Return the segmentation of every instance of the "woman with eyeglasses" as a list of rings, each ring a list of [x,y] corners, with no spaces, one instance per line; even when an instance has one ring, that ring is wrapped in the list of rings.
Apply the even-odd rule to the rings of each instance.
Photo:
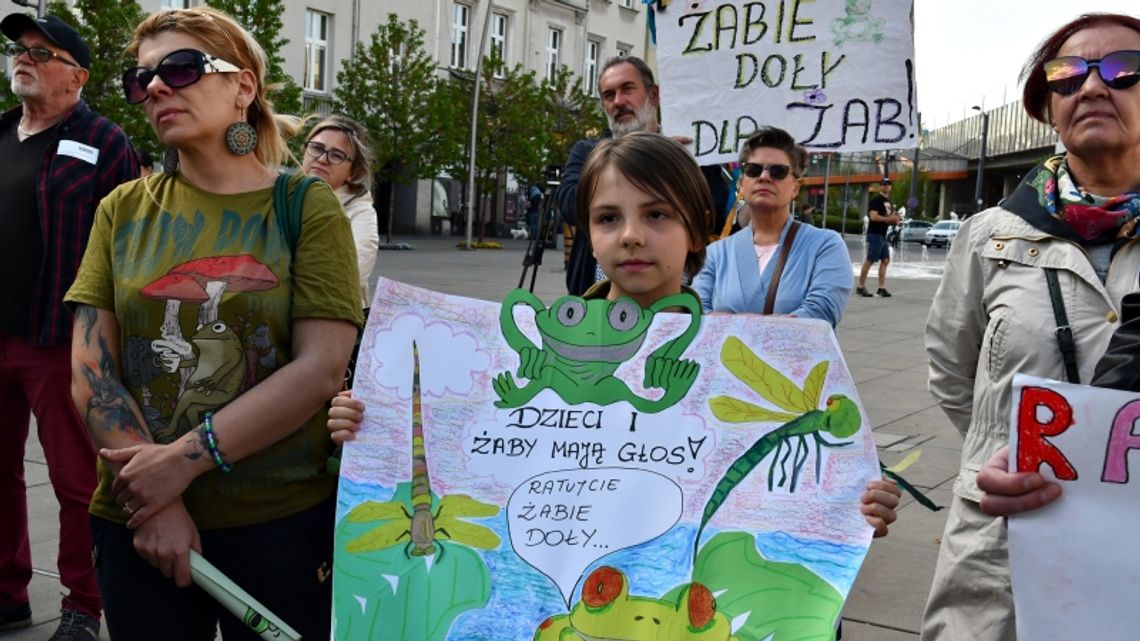
[[[806,159],[806,151],[786,131],[766,126],[752,134],[740,148],[742,175],[740,189],[749,221],[740,231],[709,246],[705,265],[694,280],[693,288],[699,293],[705,312],[781,314],[826,320],[834,327],[842,318],[853,282],[851,264],[845,244],[835,232],[799,223],[792,218],[791,204],[799,192],[800,182]]]
[[[350,222],[355,240],[361,292],[362,308],[367,308],[371,301],[369,279],[376,261],[379,242],[377,218],[369,188],[371,180],[371,148],[366,130],[357,122],[345,116],[333,115],[316,124],[309,133],[304,148],[302,172],[320,179],[329,184],[340,201]]]
[[[137,27],[128,50],[139,62],[122,77],[125,98],[143,109],[156,134],[169,149],[165,172],[121,186],[101,203],[79,275],[66,298],[77,312],[73,343],[73,398],[100,452],[99,484],[90,506],[97,570],[110,636],[117,640],[213,640],[217,626],[226,640],[259,638],[191,581],[189,551],[198,552],[307,639],[329,638],[335,478],[324,471],[332,446],[325,432],[326,402],[341,388],[344,368],[361,320],[360,292],[351,228],[331,187],[317,180],[299,195],[300,175],[278,180],[278,168],[288,155],[285,139],[296,131],[298,121],[276,115],[265,91],[266,54],[251,35],[227,15],[209,7],[155,12]],[[301,206],[299,221],[288,214],[295,202]]]
[[[1055,127],[1066,150],[1035,167],[1003,202],[964,221],[950,250],[943,279],[931,307],[926,332],[931,392],[966,440],[923,625],[922,640],[1008,641],[1016,638],[1004,519],[983,513],[981,484],[1000,492],[1008,476],[993,466],[980,476],[984,464],[1008,443],[1012,378],[1017,372],[1088,385],[1121,317],[1123,296],[1137,289],[1140,253],[1135,231],[1140,204],[1140,19],[1121,14],[1087,14],[1062,26],[1042,42],[1023,67],[1023,104],[1030,116]],[[1055,498],[1052,490],[1016,477],[1031,502]],[[1008,511],[990,500],[987,509],[998,514]]]

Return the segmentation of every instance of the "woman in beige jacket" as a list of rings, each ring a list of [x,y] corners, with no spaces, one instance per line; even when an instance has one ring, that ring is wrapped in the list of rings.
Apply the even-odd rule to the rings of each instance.
[[[1087,384],[1117,325],[1121,297],[1139,288],[1140,244],[1132,237],[1140,207],[1140,42],[1140,20],[1125,15],[1084,15],[1054,32],[1039,47],[1025,67],[1023,102],[1030,116],[1053,125],[1068,151],[1037,166],[1002,204],[970,218],[962,226],[947,259],[947,268],[929,314],[926,335],[931,391],[965,439],[960,470],[923,623],[922,640],[1013,641],[1015,633],[1004,520],[982,513],[976,475],[991,455],[1008,442],[1011,382],[1016,372]],[[1060,305],[1053,305],[1049,278],[1055,277]]]

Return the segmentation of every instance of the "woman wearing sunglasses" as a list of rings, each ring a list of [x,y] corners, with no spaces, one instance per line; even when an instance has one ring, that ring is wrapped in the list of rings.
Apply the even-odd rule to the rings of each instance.
[[[923,641],[1008,641],[1016,638],[1004,520],[982,513],[978,471],[1008,441],[1011,381],[1016,372],[1088,385],[1120,319],[1122,296],[1137,289],[1140,253],[1135,231],[1140,202],[1140,18],[1111,14],[1088,14],[1066,24],[1046,38],[1024,66],[1023,104],[1031,117],[1054,126],[1067,151],[1038,165],[1001,204],[964,221],[947,259],[946,270],[929,314],[926,335],[931,390],[950,419],[965,437],[961,464],[923,625]]]
[[[305,142],[302,170],[305,174],[319,178],[329,184],[340,201],[350,222],[355,240],[360,281],[362,309],[370,305],[369,278],[375,264],[379,244],[377,219],[369,189],[371,178],[371,149],[366,131],[359,123],[345,116],[333,115],[321,121],[311,129]]]
[[[207,7],[156,12],[138,25],[129,48],[139,64],[122,75],[126,99],[143,109],[158,138],[170,149],[165,172],[121,186],[101,203],[80,272],[66,299],[77,308],[73,346],[74,400],[100,450],[99,485],[91,505],[97,571],[110,636],[116,640],[213,639],[217,625],[226,641],[259,637],[191,583],[188,553],[197,551],[307,639],[329,638],[335,479],[324,471],[332,447],[324,430],[326,401],[341,388],[344,370],[361,318],[360,291],[350,226],[332,189],[319,181],[307,189],[298,226],[277,217],[274,200],[279,165],[288,154],[284,138],[296,132],[296,122],[274,114],[264,83],[266,56],[253,37],[227,15]]]
[[[772,313],[822,319],[834,326],[840,321],[846,306],[853,278],[848,252],[840,237],[834,232],[795,222],[791,214],[791,203],[799,192],[799,179],[806,161],[806,151],[784,130],[765,127],[752,134],[742,146],[739,157],[742,165],[741,192],[749,222],[738,232],[709,246],[705,265],[694,280],[693,287],[699,294],[705,311],[744,313]]]

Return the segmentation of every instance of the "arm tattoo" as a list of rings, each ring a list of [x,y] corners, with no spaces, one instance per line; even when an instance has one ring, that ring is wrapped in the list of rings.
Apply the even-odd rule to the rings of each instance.
[[[96,308],[90,305],[77,305],[75,312],[75,319],[84,330],[84,345],[90,348],[92,330],[94,329],[97,319],[97,312]]]
[[[88,364],[83,365],[83,372],[92,394],[87,404],[85,421],[92,432],[107,432],[118,430],[145,441],[151,441],[149,430],[141,423],[132,408],[129,393],[115,375],[115,365],[104,336],[98,337],[100,354],[97,372]]]
[[[185,458],[192,460],[197,460],[208,455],[208,441],[202,425],[200,425],[191,430],[193,437],[186,441],[186,447]]]

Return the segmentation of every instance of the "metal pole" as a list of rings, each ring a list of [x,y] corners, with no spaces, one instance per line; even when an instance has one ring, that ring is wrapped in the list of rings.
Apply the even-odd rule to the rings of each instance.
[[[910,186],[910,191],[908,201],[908,205],[912,202],[917,201],[919,174],[919,167],[921,143],[921,133],[922,129],[921,122],[921,112],[917,116],[918,129],[920,133],[919,144],[915,147]],[[916,213],[912,213],[911,218],[917,217]]]
[[[982,111],[981,152],[979,158],[977,177],[974,200],[975,202],[975,213],[981,212],[983,204],[983,187],[988,131],[989,114]],[[981,111],[978,107],[974,107],[974,109]]]
[[[845,178],[843,203],[842,212],[841,234],[845,239],[846,233],[846,225],[849,203],[849,197],[850,175],[846,169],[844,172]]]
[[[831,155],[829,152],[826,157],[824,189],[823,206],[823,214],[822,227],[826,229],[827,225],[828,202],[829,182],[830,177]]]
[[[486,13],[476,61],[471,119],[470,152],[468,167],[468,191],[466,229],[466,249],[472,249],[473,218],[478,207],[475,202],[476,193],[475,182],[477,139],[477,123],[483,58],[492,12],[492,1],[488,0]]]

